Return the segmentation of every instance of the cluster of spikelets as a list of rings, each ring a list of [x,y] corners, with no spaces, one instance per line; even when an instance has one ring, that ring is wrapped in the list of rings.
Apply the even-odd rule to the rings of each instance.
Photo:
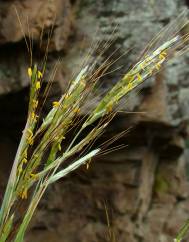
[[[95,108],[89,112],[88,116],[84,118],[79,117],[80,111],[87,99],[88,95],[96,85],[100,77],[98,76],[99,70],[93,71],[90,66],[85,66],[74,80],[70,82],[68,89],[61,99],[52,103],[52,108],[46,117],[41,122],[39,118],[43,105],[43,100],[41,101],[39,97],[44,75],[44,71],[40,71],[36,65],[28,68],[28,73],[31,83],[30,96],[27,121],[15,159],[8,183],[0,213],[0,242],[9,241],[19,242],[23,241],[26,229],[41,198],[48,186],[84,164],[89,165],[89,161],[95,156],[101,152],[100,148],[90,150],[85,148],[96,140],[106,127],[115,113],[115,109],[121,98],[140,85],[148,78],[157,73],[167,61],[184,53],[188,48],[188,34],[180,35],[179,31],[188,23],[185,18],[184,14],[168,26],[153,39],[138,62],[127,72],[97,104]],[[64,144],[70,130],[75,128],[78,122],[77,132],[68,145]],[[22,215],[18,215],[19,208],[24,204],[25,208]],[[83,132],[88,128],[88,132]],[[78,155],[82,152],[83,155]]]

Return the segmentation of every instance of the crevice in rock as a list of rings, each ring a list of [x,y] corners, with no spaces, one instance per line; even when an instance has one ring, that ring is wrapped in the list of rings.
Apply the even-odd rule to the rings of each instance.
[[[25,88],[20,91],[1,96],[0,99],[0,113],[4,115],[0,115],[0,129],[1,137],[3,136],[10,137],[13,141],[18,143],[25,123],[27,114],[28,98],[29,88]]]

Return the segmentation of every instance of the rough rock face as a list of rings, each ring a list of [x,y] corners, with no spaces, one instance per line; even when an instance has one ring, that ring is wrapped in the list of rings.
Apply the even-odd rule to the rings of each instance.
[[[36,53],[33,57],[34,61],[41,60],[43,55],[39,53],[39,49],[43,52],[45,52],[65,50],[67,45],[69,36],[70,36],[73,24],[73,12],[69,0],[35,0],[23,0],[19,1],[13,0],[8,1],[0,1],[0,45],[1,50],[0,63],[0,95],[5,94],[11,91],[15,91],[28,86],[28,79],[26,74],[26,70],[30,63],[29,53],[31,49]],[[53,66],[52,60],[50,60],[51,66]],[[24,44],[26,40],[28,44]]]
[[[71,29],[72,23],[72,13],[70,4],[69,0],[47,0],[49,1],[41,0],[22,0],[20,1],[14,0],[10,1],[4,1],[0,3],[0,20],[1,24],[0,37],[0,43],[3,44],[9,42],[17,42],[26,37],[31,38],[35,41],[40,41],[41,36],[41,32],[44,31],[44,37],[48,33],[47,30],[53,27],[52,41],[53,49],[58,51],[64,48]]]
[[[116,118],[102,139],[110,138],[119,131],[132,126],[130,132],[118,142],[128,144],[127,148],[102,157],[92,163],[89,172],[84,168],[55,185],[49,191],[40,206],[28,235],[27,241],[45,242],[52,241],[87,242],[108,241],[108,231],[104,203],[107,205],[111,224],[117,241],[146,242],[167,242],[173,239],[178,229],[189,216],[189,185],[186,175],[187,164],[186,153],[187,122],[189,115],[189,102],[188,53],[179,59],[172,61],[164,71],[144,84],[139,95],[133,93],[127,100],[123,100],[121,107],[137,114],[122,114]],[[63,62],[56,78],[63,90],[66,79],[71,76],[70,71],[81,63],[81,53],[90,45],[93,38],[100,40],[102,44],[112,39],[112,32],[116,36],[109,50],[105,52],[103,56],[107,56],[117,47],[116,56],[120,56],[129,48],[134,46],[133,50],[117,62],[115,66],[124,65],[119,74],[124,72],[152,37],[166,24],[187,7],[187,1],[182,0],[163,0],[159,1],[149,0],[102,0],[96,1],[92,0],[70,1],[66,0],[42,1],[25,0],[13,1],[0,2],[0,17],[1,21],[0,36],[3,54],[0,59],[0,94],[4,94],[0,100],[0,109],[5,113],[5,107],[17,110],[7,93],[12,91],[19,90],[28,85],[26,74],[27,63],[22,44],[24,35],[29,38],[28,25],[37,47],[40,42],[40,30],[44,28],[45,34],[54,25],[53,36],[50,46],[51,51],[49,69],[50,70],[57,56],[54,51],[64,50],[57,55],[63,56]],[[1,164],[5,159],[11,163],[12,155],[6,156],[8,146],[14,154],[16,143],[24,121],[22,114],[25,108],[17,113],[16,123],[9,118],[6,122],[7,113],[0,118],[1,127],[8,127],[8,133],[1,131],[0,151],[5,151]],[[103,80],[102,88],[105,89],[118,79],[117,75],[112,74]],[[21,17],[23,29],[20,29],[19,22],[15,21],[16,15],[13,5],[15,5]],[[20,103],[25,107],[24,97],[27,93],[25,89],[22,95],[18,94],[21,98]],[[37,52],[33,59],[38,59],[39,48]],[[54,16],[56,12],[57,19],[54,24]],[[4,167],[3,175],[8,168]],[[6,43],[6,51],[3,49]],[[6,104],[10,99],[10,105]]]

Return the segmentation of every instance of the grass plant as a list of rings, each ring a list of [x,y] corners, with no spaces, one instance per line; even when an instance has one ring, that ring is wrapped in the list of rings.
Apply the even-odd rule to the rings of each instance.
[[[13,165],[4,196],[0,212],[0,242],[10,241],[19,242],[24,241],[25,234],[29,224],[40,201],[47,188],[52,184],[83,165],[89,166],[89,161],[96,156],[104,152],[101,146],[93,149],[89,148],[93,143],[104,131],[116,113],[116,109],[120,99],[142,84],[146,80],[161,70],[166,62],[181,55],[188,50],[188,43],[189,33],[181,34],[181,30],[188,24],[186,13],[182,13],[179,17],[163,29],[148,45],[139,59],[101,99],[94,108],[89,111],[88,115],[84,118],[80,116],[80,111],[89,99],[89,95],[98,84],[100,79],[108,70],[112,63],[110,60],[104,61],[100,67],[95,68],[95,64],[86,65],[82,67],[78,75],[71,81],[66,91],[59,100],[53,102],[51,110],[44,119],[40,122],[40,116],[45,98],[41,100],[39,97],[44,80],[44,76],[46,63],[46,56],[41,70],[37,64],[32,65],[27,69],[31,85],[27,121],[21,139]],[[180,234],[176,239],[177,242],[181,241],[184,233]],[[75,130],[75,136],[70,138],[70,130]],[[28,47],[30,53],[32,53],[31,42]],[[49,84],[44,94],[47,94],[50,86]],[[69,144],[65,141],[69,139]]]

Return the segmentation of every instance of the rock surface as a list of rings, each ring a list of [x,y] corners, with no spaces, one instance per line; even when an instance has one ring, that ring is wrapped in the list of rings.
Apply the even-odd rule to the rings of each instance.
[[[188,71],[189,55],[187,54],[179,59],[173,61],[158,75],[144,84],[140,94],[134,93],[126,100],[122,101],[121,108],[137,113],[120,114],[114,121],[102,139],[110,138],[119,131],[132,126],[131,131],[118,142],[128,144],[127,148],[102,157],[92,163],[88,172],[83,168],[50,188],[40,205],[26,241],[54,242],[65,241],[72,242],[79,241],[86,242],[109,241],[107,221],[104,203],[107,206],[111,224],[111,229],[114,233],[117,241],[143,242],[167,242],[172,240],[179,228],[189,216],[189,185],[186,174],[187,161],[185,155],[187,131],[187,122],[189,115],[189,82]],[[47,79],[58,55],[64,58],[56,75],[55,79],[64,91],[66,82],[71,76],[70,72],[78,68],[82,60],[81,54],[91,45],[93,39],[101,41],[101,49],[105,42],[115,38],[109,50],[104,53],[105,58],[117,47],[115,58],[125,53],[126,49],[133,47],[132,51],[117,62],[114,67],[125,66],[117,73],[121,75],[136,58],[151,38],[166,24],[177,16],[182,10],[187,8],[187,1],[181,0],[163,0],[159,1],[149,0],[98,0],[65,1],[57,0],[12,0],[0,2],[0,42],[1,46],[0,69],[0,109],[3,114],[0,118],[1,135],[0,148],[4,152],[1,158],[1,178],[11,166],[5,167],[3,163],[10,164],[25,120],[28,81],[26,71],[29,62],[23,42],[25,35],[28,40],[32,35],[34,42],[34,60],[39,60],[38,54],[43,52],[47,43],[48,31],[54,26],[52,37],[49,47],[51,51],[47,71]],[[118,80],[118,76],[113,74],[103,79],[102,87],[103,91]],[[39,49],[41,28],[45,32],[43,44]],[[22,30],[16,17],[15,5],[22,24]],[[55,91],[51,98],[59,94]]]

